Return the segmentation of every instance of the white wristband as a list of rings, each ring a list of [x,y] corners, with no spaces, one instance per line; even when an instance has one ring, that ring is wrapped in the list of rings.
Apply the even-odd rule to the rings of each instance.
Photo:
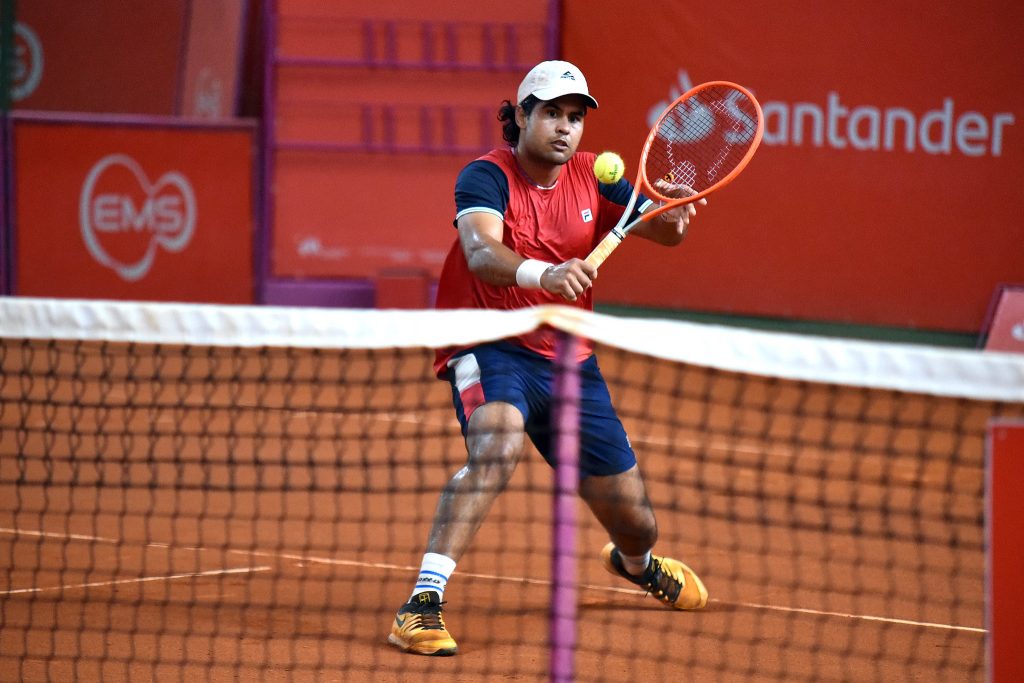
[[[516,272],[516,279],[517,285],[523,288],[527,288],[536,289],[541,288],[541,276],[553,264],[533,259],[526,259],[521,263]]]

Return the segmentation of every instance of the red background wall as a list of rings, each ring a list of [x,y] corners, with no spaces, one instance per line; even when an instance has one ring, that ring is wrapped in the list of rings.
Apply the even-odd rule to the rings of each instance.
[[[9,4],[15,9],[11,102],[16,114],[4,120],[3,175],[10,179],[1,185],[5,205],[0,212],[0,292],[14,294],[252,303],[256,287],[253,247],[257,221],[255,186],[258,153],[255,122],[237,120],[243,40],[255,22],[256,0],[92,0],[85,2],[34,0]],[[105,168],[95,190],[100,203],[84,208],[83,188],[97,164]],[[196,221],[182,221],[186,195],[194,195]],[[85,230],[81,214],[97,211],[95,223],[107,229]],[[218,119],[223,125],[197,125],[180,117]],[[178,232],[187,223],[195,230]]]
[[[229,118],[237,113],[240,87],[240,66],[243,55],[243,44],[247,6],[247,0],[192,0],[190,8],[181,88],[177,112],[182,116],[214,119]]]
[[[120,0],[90,0],[86,2],[69,2],[65,0],[30,0],[16,3],[16,19],[38,38],[42,58],[23,48],[18,58],[21,70],[41,69],[37,86],[12,104],[18,109],[153,114],[174,114],[188,4],[186,0],[151,0],[144,2],[125,3]]]
[[[266,100],[268,238],[267,277],[287,283],[369,281],[397,268],[413,268],[435,276],[452,238],[452,187],[459,168],[500,139],[495,113],[531,64],[559,55],[581,65],[603,107],[588,119],[585,149],[616,149],[632,164],[648,126],[648,113],[688,84],[715,79],[735,80],[756,91],[768,116],[765,142],[747,171],[703,208],[683,247],[673,251],[631,240],[604,266],[597,292],[598,302],[977,333],[996,285],[1024,281],[1024,205],[1022,129],[1024,125],[1024,64],[1018,48],[1024,38],[1024,6],[1005,0],[981,0],[968,10],[916,0],[892,4],[879,0],[845,3],[772,2],[664,3],[635,0],[624,13],[612,2],[537,0],[513,5],[497,0],[454,0],[441,6],[405,0],[368,6],[327,0],[268,0],[273,20],[268,36],[271,81]],[[199,87],[205,59],[229,80],[241,31],[205,29],[236,24],[245,0],[154,0],[127,12],[119,0],[80,3],[40,0],[18,3],[18,19],[37,32],[46,57],[38,87],[15,105],[22,109],[223,115],[215,91]],[[913,149],[904,149],[901,128],[894,148],[856,149],[871,125],[867,107],[881,115],[898,109],[916,120],[935,119],[924,131],[925,143],[949,143],[948,149],[929,150],[915,128]],[[795,139],[792,116],[802,106],[827,111],[842,106],[833,137]],[[988,135],[970,133],[1002,117],[1000,149],[993,149]],[[553,18],[560,30],[560,47],[549,39]]]
[[[269,275],[280,278],[372,278],[392,268],[419,268],[436,275],[454,235],[454,179],[463,165],[502,140],[496,114],[502,99],[513,98],[516,86],[528,68],[546,56],[545,33],[549,23],[549,0],[509,3],[498,0],[456,0],[439,7],[431,3],[385,2],[371,8],[321,0],[287,0],[277,4],[272,103],[273,142],[267,152],[272,160],[272,246]]]
[[[33,0],[16,3],[17,34],[15,41],[16,58],[13,107],[21,110],[172,115],[207,118],[228,118],[236,114],[242,41],[249,0],[91,0],[82,3],[63,0]]]
[[[614,30],[592,3],[570,0],[564,4],[563,51],[566,58],[582,65],[602,106],[587,122],[586,147],[618,149],[633,165],[646,131],[648,110],[678,91],[681,71],[695,83],[716,79],[734,80],[752,88],[766,110],[766,139],[746,172],[702,209],[683,247],[673,254],[639,241],[623,246],[602,270],[598,299],[616,303],[943,330],[978,331],[995,285],[1024,279],[1024,92],[1011,84],[1023,82],[1024,5],[1007,1],[974,3],[968,11],[949,3],[865,1],[855,3],[749,2],[734,0],[699,4],[634,0],[630,11],[617,14]],[[803,102],[826,109],[830,96],[851,111],[864,106],[907,109],[919,123],[928,113],[952,105],[953,122],[970,110],[990,121],[1000,113],[1013,118],[1003,129],[1001,152],[971,156],[958,149],[954,122],[949,152],[929,153],[917,142],[912,152],[903,149],[902,131],[895,149],[853,149],[847,129],[851,113],[837,119],[841,148],[825,139],[819,147],[806,137],[799,145],[782,125],[782,113]],[[941,141],[940,122],[927,129],[932,141]],[[856,137],[866,137],[870,123],[862,116]]]

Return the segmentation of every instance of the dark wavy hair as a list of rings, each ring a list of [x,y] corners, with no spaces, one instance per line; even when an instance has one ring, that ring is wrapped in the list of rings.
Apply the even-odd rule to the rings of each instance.
[[[499,110],[498,119],[502,124],[502,131],[503,139],[512,147],[517,146],[520,134],[520,130],[515,119],[516,105],[508,100],[504,100]],[[521,105],[527,117],[529,117],[533,109],[540,100],[531,94],[524,99]]]

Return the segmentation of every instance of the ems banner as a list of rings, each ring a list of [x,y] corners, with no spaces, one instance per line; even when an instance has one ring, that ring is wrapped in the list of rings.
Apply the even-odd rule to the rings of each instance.
[[[1024,282],[1024,90],[1016,86],[1024,81],[1024,3],[981,0],[966,10],[958,3],[875,0],[824,2],[722,0],[704,3],[633,0],[629,11],[616,14],[614,30],[593,2],[566,0],[563,4],[562,54],[582,67],[601,109],[587,116],[584,148],[616,150],[626,158],[628,176],[635,176],[639,152],[654,117],[673,99],[694,85],[713,80],[736,81],[752,90],[765,111],[764,141],[748,167],[731,185],[712,195],[698,213],[681,248],[669,250],[640,241],[624,244],[602,268],[597,301],[762,316],[977,333],[984,318],[993,289],[1000,283]]]
[[[254,126],[249,123],[181,127],[171,123],[146,123],[115,119],[70,120],[52,116],[19,114],[12,120],[13,292],[18,295],[228,303],[250,303],[254,300],[253,229]]]

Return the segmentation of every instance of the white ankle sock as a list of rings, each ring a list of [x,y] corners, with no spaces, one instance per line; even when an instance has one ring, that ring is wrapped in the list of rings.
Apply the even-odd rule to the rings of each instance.
[[[412,593],[412,597],[427,591],[434,591],[443,597],[447,582],[456,567],[456,562],[447,556],[435,553],[426,553],[423,557],[420,571]]]
[[[620,549],[619,554],[624,569],[630,574],[634,576],[641,576],[648,567],[651,557],[650,551],[638,556],[630,556],[622,553]]]

